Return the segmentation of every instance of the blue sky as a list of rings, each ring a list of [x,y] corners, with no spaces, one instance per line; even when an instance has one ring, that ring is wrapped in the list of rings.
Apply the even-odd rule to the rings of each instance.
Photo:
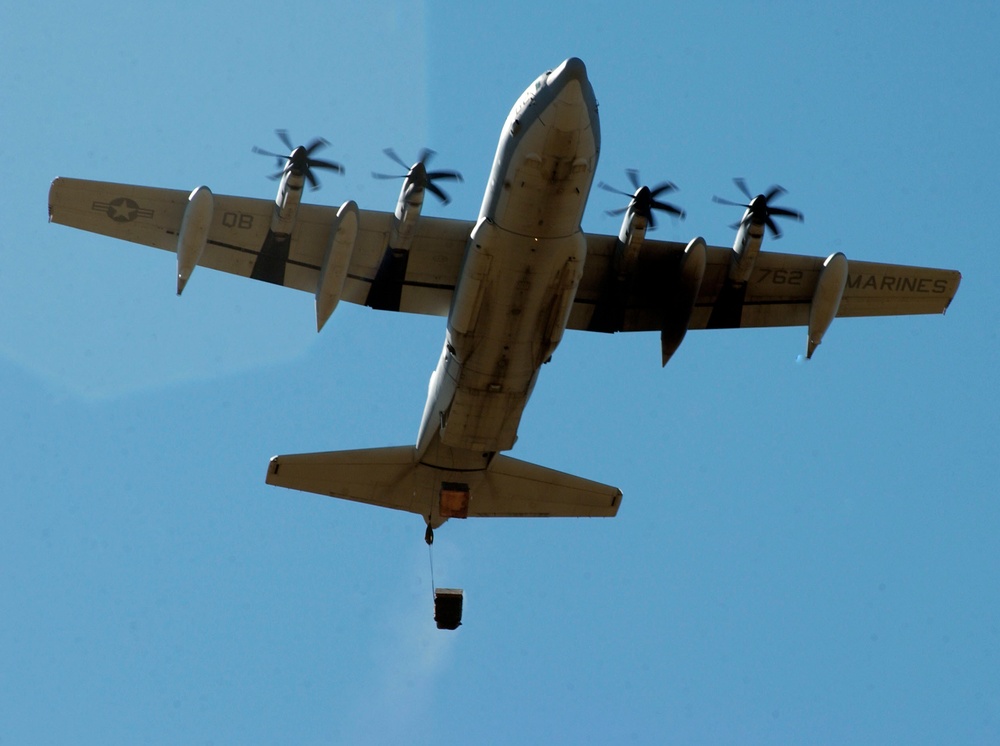
[[[540,740],[567,743],[996,743],[1000,738],[1000,621],[998,468],[996,204],[1000,11],[992,3],[838,4],[646,4],[630,15],[603,3],[385,4],[305,3],[250,10],[244,3],[132,5],[8,4],[0,13],[0,142],[3,146],[0,395],[3,401],[0,553],[0,740],[6,743],[508,743]],[[280,148],[272,130],[286,127],[299,142],[322,134],[348,171],[306,199],[392,210],[399,186],[368,175],[393,168],[380,151],[390,145],[409,161],[425,145],[439,151],[435,165],[464,172],[447,209],[429,200],[428,213],[469,219],[477,213],[502,122],[518,95],[541,72],[573,54],[585,60],[600,104],[603,143],[598,179],[625,186],[624,168],[638,167],[646,181],[675,180],[687,221],[664,220],[654,237],[731,245],[736,211],[711,203],[712,194],[735,198],[734,175],[761,191],[778,182],[807,220],[789,226],[775,250],[960,269],[965,279],[946,317],[837,320],[810,364],[800,364],[805,329],[693,332],[664,370],[655,336],[569,334],[540,378],[512,456],[621,486],[626,496],[615,520],[453,520],[439,531],[433,555],[437,583],[466,589],[465,625],[453,634],[434,629],[424,524],[413,516],[266,487],[265,465],[272,454],[412,443],[445,323],[343,305],[317,336],[310,296],[198,269],[180,300],[174,294],[174,256],[46,223],[47,186],[58,175],[271,198],[270,162],[250,147]],[[583,228],[616,234],[614,196],[595,191]]]

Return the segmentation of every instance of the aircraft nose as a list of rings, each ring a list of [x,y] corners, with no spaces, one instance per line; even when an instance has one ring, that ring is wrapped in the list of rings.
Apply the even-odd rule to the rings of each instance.
[[[575,57],[570,57],[547,75],[546,84],[550,87],[557,89],[565,90],[574,88],[578,91],[582,90],[582,86],[587,79],[586,67],[583,61]],[[573,82],[577,82],[578,86],[571,86]]]
[[[548,79],[549,85],[559,79],[572,79],[581,80],[586,78],[586,67],[583,61],[575,56],[567,59],[551,72],[549,74]]]
[[[573,107],[580,106],[586,106],[590,87],[585,64],[579,58],[570,57],[549,73],[546,79],[546,84],[556,95],[561,104]]]

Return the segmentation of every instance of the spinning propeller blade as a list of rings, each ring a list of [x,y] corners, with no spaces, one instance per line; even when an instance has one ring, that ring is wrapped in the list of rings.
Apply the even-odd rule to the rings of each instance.
[[[408,166],[392,148],[385,148],[383,153],[407,171],[403,174],[388,174],[372,172],[373,177],[379,179],[387,179],[410,178],[415,183],[433,194],[444,204],[448,204],[450,199],[446,193],[433,182],[445,180],[463,181],[461,174],[456,171],[445,170],[428,172],[426,166],[436,153],[432,150],[425,148],[421,150],[417,162],[412,166]]]
[[[743,219],[732,227],[737,228],[748,221],[766,226],[775,239],[780,238],[782,234],[772,217],[789,217],[801,222],[805,219],[803,214],[797,210],[769,205],[770,201],[787,192],[782,186],[775,185],[770,188],[766,194],[758,194],[755,198],[748,188],[744,179],[740,178],[733,178],[734,184],[747,197],[748,203],[740,203],[713,195],[713,201],[719,204],[744,208],[748,211]]]
[[[256,154],[277,158],[280,171],[268,178],[278,179],[287,173],[298,172],[304,176],[314,190],[319,188],[320,183],[313,173],[313,169],[324,169],[343,174],[345,170],[341,164],[323,159],[311,158],[312,154],[330,144],[324,139],[319,137],[312,140],[308,146],[294,146],[286,130],[279,129],[275,131],[279,139],[291,152],[287,155],[282,155],[254,146],[251,151]]]
[[[609,192],[631,198],[630,206],[634,206],[634,213],[646,217],[650,229],[654,229],[656,225],[652,211],[656,210],[670,214],[682,219],[686,216],[683,210],[671,204],[657,199],[660,195],[678,190],[676,185],[668,181],[663,182],[652,188],[642,185],[637,169],[626,169],[626,175],[636,191],[629,193],[618,189],[602,181],[598,183],[599,188]],[[605,211],[610,215],[621,215],[629,208],[628,207]]]

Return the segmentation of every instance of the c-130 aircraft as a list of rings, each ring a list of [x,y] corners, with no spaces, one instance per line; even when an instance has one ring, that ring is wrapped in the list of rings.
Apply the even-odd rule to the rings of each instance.
[[[448,317],[442,353],[432,378],[415,445],[277,456],[271,459],[265,480],[270,484],[416,513],[426,521],[425,540],[449,518],[496,516],[615,516],[623,495],[618,488],[511,458],[521,417],[543,364],[549,361],[567,329],[606,332],[659,331],[664,366],[691,329],[806,325],[809,357],[835,317],[944,313],[962,278],[957,271],[851,261],[839,252],[823,258],[760,251],[766,230],[780,236],[774,217],[802,218],[801,213],[772,204],[781,187],[753,197],[741,179],[735,182],[748,199],[743,212],[732,248],[708,246],[701,237],[684,244],[645,239],[656,212],[683,213],[658,197],[674,189],[669,182],[649,189],[630,171],[633,187],[618,237],[583,233],[581,221],[594,181],[600,146],[599,109],[583,62],[573,57],[538,77],[518,99],[504,123],[479,216],[474,222],[420,216],[425,193],[448,199],[435,180],[460,178],[455,171],[428,172],[429,150],[407,172],[394,214],[361,209],[351,200],[337,208],[300,203],[305,182],[318,186],[313,169],[342,170],[339,164],[312,157],[325,141],[295,148],[284,132],[278,133],[292,153],[277,156],[282,164],[276,200],[216,195],[203,185],[192,192],[57,177],[48,194],[50,221],[177,253],[178,295],[198,265],[314,293],[319,330],[342,300],[379,309]]]

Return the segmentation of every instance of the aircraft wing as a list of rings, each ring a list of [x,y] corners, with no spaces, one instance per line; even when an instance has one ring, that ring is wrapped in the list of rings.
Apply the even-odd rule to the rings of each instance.
[[[826,258],[761,251],[746,287],[734,288],[726,280],[732,249],[709,246],[706,253],[706,270],[687,328],[694,329],[808,325],[811,302]],[[632,276],[617,286],[612,267],[616,238],[588,234],[588,256],[570,319],[568,328],[598,331],[655,331],[663,328],[664,305],[676,286],[686,244],[646,240],[642,247]],[[954,297],[962,277],[958,271],[856,261],[848,258],[848,276],[837,317],[944,313]]]
[[[213,219],[201,266],[315,293],[323,260],[330,242],[337,207],[301,204],[287,255],[281,272],[254,273],[268,235],[274,203],[269,200],[215,194]],[[706,272],[688,325],[689,329],[808,325],[811,302],[825,257],[760,252],[748,285],[736,292],[725,283],[732,249],[708,246]],[[612,269],[616,237],[588,234],[588,257],[567,327],[595,331],[657,331],[663,327],[664,301],[674,289],[686,244],[645,240],[631,277],[616,286]],[[49,192],[50,221],[169,251],[175,251],[189,192],[57,177]],[[473,222],[421,216],[410,250],[395,265],[398,300],[376,306],[404,312],[446,316],[449,308]],[[848,279],[837,317],[944,313],[956,293],[961,277],[959,272],[849,260]],[[385,259],[393,215],[387,212],[360,210],[357,244],[351,258],[342,299],[364,306]]]
[[[287,259],[281,272],[254,273],[268,235],[275,202],[268,200],[214,194],[214,211],[208,241],[198,265],[315,293],[323,260],[331,239],[336,207],[301,204],[292,235]],[[52,222],[174,252],[188,200],[188,191],[62,178],[55,179],[49,191],[49,217]],[[411,248],[402,264],[405,276],[397,306],[391,310],[447,316],[472,222],[421,216]],[[392,213],[360,210],[358,236],[341,299],[364,305],[385,255],[393,217]]]

